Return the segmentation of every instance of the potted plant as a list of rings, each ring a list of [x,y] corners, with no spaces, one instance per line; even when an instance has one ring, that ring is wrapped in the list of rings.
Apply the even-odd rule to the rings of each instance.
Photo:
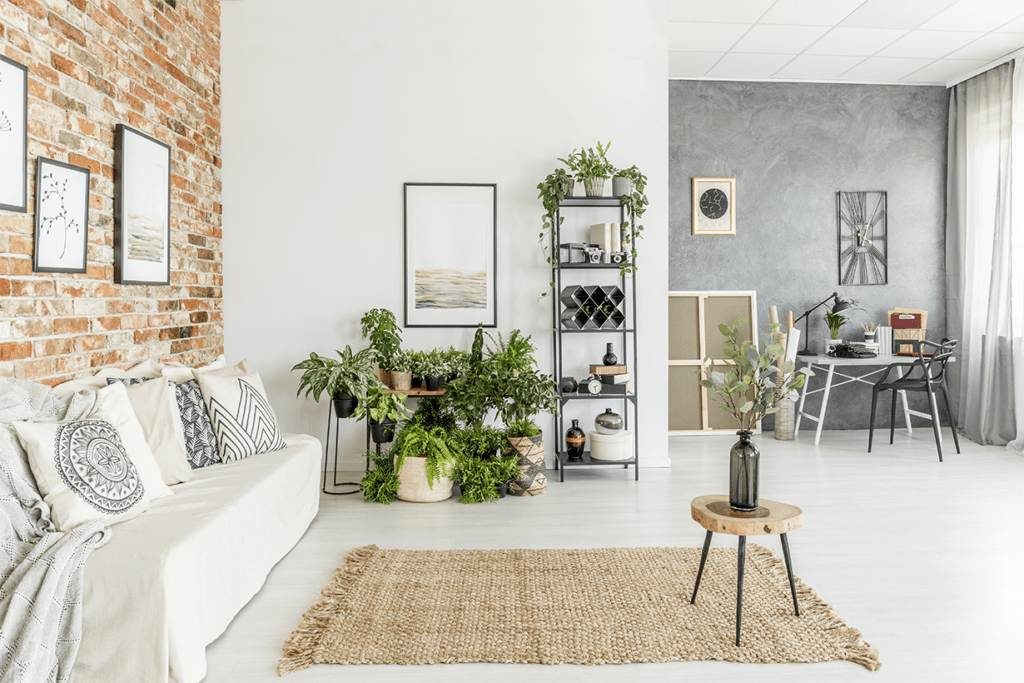
[[[376,352],[380,371],[380,379],[386,384],[390,384],[389,372],[396,356],[400,350],[402,340],[401,333],[394,315],[389,309],[375,308],[366,312],[361,319],[361,331],[363,338],[368,340],[370,347]]]
[[[394,439],[396,425],[400,420],[407,419],[411,414],[405,405],[405,396],[395,393],[379,383],[375,383],[369,387],[364,399],[360,401],[355,413],[356,420],[366,418],[369,424],[373,441],[378,444],[389,443]]]
[[[830,332],[831,337],[826,350],[829,351],[837,345],[843,343],[840,333],[841,328],[848,320],[842,312],[833,310],[827,310],[824,316],[826,324]]]
[[[767,343],[760,351],[748,341],[740,340],[739,323],[731,326],[719,325],[719,331],[725,337],[723,358],[731,363],[723,367],[710,358],[705,358],[702,364],[704,377],[700,383],[711,392],[719,403],[736,422],[740,439],[730,450],[730,506],[735,509],[749,511],[758,507],[759,452],[752,440],[752,433],[762,418],[777,411],[776,405],[783,398],[796,399],[809,371],[805,368],[795,372],[792,362],[779,363],[785,351],[780,343]]]
[[[447,368],[441,352],[435,349],[426,353],[422,361],[421,371],[422,371],[426,390],[433,391],[439,390],[445,383],[447,378]]]
[[[548,265],[557,265],[558,252],[551,252],[551,236],[554,231],[554,223],[559,204],[564,198],[572,195],[575,180],[564,168],[557,168],[537,185],[538,197],[542,202],[544,209],[542,224],[542,229],[538,237]],[[552,289],[554,284],[552,279],[551,285]]]
[[[371,349],[363,349],[355,354],[349,345],[341,350],[337,350],[338,359],[321,356],[314,352],[307,358],[292,367],[293,371],[302,370],[297,395],[304,394],[318,402],[324,393],[332,398],[335,414],[341,418],[350,417],[356,409],[358,401],[366,395],[368,387],[378,384],[375,374],[376,353]]]
[[[412,387],[412,380],[411,363],[408,352],[399,349],[392,359],[389,370],[390,374],[390,385],[395,391],[408,392]]]
[[[477,503],[499,499],[505,495],[508,489],[508,484],[519,475],[518,458],[514,455],[502,455],[491,458],[482,458],[461,454],[455,469],[455,479],[460,488],[459,501],[463,503]]]
[[[423,386],[423,372],[424,362],[426,355],[425,351],[407,351],[408,364],[411,375],[411,388],[419,388]]]
[[[620,266],[620,271],[624,274],[635,270],[637,259],[637,240],[642,237],[644,227],[639,221],[645,213],[649,203],[646,194],[647,178],[635,164],[625,169],[621,169],[616,172],[617,177],[629,183],[631,189],[624,194],[614,193],[620,199],[626,209],[626,215],[633,218],[626,221],[621,225],[622,243],[622,248],[629,253],[629,260]]]
[[[447,382],[451,382],[464,374],[468,368],[469,356],[467,352],[452,347],[442,352],[443,359],[447,372]]]
[[[372,458],[374,464],[372,468],[368,469],[361,481],[361,490],[365,501],[385,504],[389,504],[396,499],[399,487],[399,481],[394,469],[390,454],[379,456],[372,451],[368,454],[368,458]]]
[[[604,196],[604,190],[607,179],[615,172],[615,168],[607,158],[607,153],[611,143],[605,143],[597,142],[595,147],[575,149],[566,157],[558,159],[574,174],[576,180],[583,183],[587,197],[599,197]]]
[[[446,432],[440,427],[429,428],[415,422],[409,422],[400,431],[390,452],[394,459],[393,466],[399,480],[398,499],[411,502],[435,502],[447,499],[451,496],[453,484],[452,476],[457,458],[449,446]]]

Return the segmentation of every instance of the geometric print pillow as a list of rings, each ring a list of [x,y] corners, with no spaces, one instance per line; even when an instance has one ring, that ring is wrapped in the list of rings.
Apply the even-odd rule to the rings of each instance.
[[[222,462],[232,462],[255,455],[286,448],[273,410],[266,397],[266,393],[258,372],[237,376],[220,376],[214,373],[200,373],[197,378],[208,408],[210,420],[216,437],[219,454]]]
[[[198,382],[193,379],[175,386],[177,404],[184,431],[187,458],[192,469],[198,469],[222,462],[218,449],[216,437]]]

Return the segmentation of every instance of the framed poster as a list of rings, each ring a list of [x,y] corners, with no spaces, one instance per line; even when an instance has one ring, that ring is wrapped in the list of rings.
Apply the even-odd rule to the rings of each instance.
[[[404,183],[405,327],[496,327],[496,184],[450,183]]]
[[[33,258],[33,270],[39,272],[86,273],[88,233],[88,209],[90,173],[88,169],[41,157],[37,158],[36,178],[35,235]]]
[[[27,207],[27,67],[0,55],[0,209],[25,213]]]
[[[692,235],[736,235],[736,215],[735,178],[717,177],[692,177]]]
[[[124,124],[118,124],[115,137],[115,282],[122,284],[169,284],[170,249],[170,149],[168,145]]]
[[[838,263],[839,285],[878,285],[887,283],[887,193],[883,191],[838,191],[836,197]]]

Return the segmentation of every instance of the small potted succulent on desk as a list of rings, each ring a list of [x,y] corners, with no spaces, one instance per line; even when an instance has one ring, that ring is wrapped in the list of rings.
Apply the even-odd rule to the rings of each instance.
[[[722,407],[737,422],[739,441],[732,446],[730,453],[730,485],[729,502],[732,509],[749,511],[758,508],[759,452],[752,440],[753,431],[764,416],[777,412],[777,403],[784,398],[795,400],[809,373],[806,367],[796,372],[792,362],[779,363],[785,351],[780,343],[763,344],[763,350],[756,349],[750,341],[742,340],[739,323],[732,326],[720,325],[718,330],[725,337],[723,358],[732,362],[727,365],[718,365],[710,358],[705,358],[702,364],[704,377],[700,383],[711,392]]]
[[[390,372],[397,356],[400,352],[402,339],[401,332],[394,315],[390,310],[382,308],[375,308],[366,312],[361,319],[361,332],[364,339],[368,340],[370,348],[376,352],[379,370],[379,378],[386,384],[391,385]]]
[[[410,418],[411,414],[405,405],[405,398],[402,394],[393,392],[376,381],[368,390],[364,399],[360,402],[355,414],[356,419],[368,419],[372,438],[375,444],[389,443],[394,439],[397,422]]]
[[[310,353],[309,357],[293,366],[292,371],[302,370],[297,395],[304,394],[318,402],[324,393],[332,398],[335,415],[340,418],[347,418],[353,415],[359,402],[364,399],[369,386],[378,384],[375,374],[376,353],[371,349],[365,349],[354,353],[349,345],[337,351],[338,359],[322,356],[314,352]]]
[[[847,323],[847,318],[842,312],[829,310],[825,312],[824,317],[825,321],[830,333],[831,338],[826,347],[826,352],[831,352],[834,347],[843,343],[841,336],[841,328]]]

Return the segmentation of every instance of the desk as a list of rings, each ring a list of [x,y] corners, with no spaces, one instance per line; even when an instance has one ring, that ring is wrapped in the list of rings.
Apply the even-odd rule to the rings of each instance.
[[[917,357],[889,355],[870,358],[839,358],[822,355],[815,356],[797,356],[797,363],[801,362],[812,371],[819,370],[826,371],[824,386],[811,390],[810,386],[812,377],[808,377],[802,389],[797,410],[797,415],[794,434],[799,435],[802,417],[817,423],[814,444],[819,443],[827,409],[831,388],[858,382],[871,386],[875,383],[867,379],[883,373],[891,364],[899,364],[895,370],[901,378],[915,361]],[[907,400],[906,392],[899,391],[907,434],[912,434],[911,415],[931,420],[930,414],[910,409]],[[822,392],[821,404],[817,416],[804,412],[806,396]],[[870,371],[855,375],[838,371],[837,368],[875,368]],[[833,382],[836,375],[843,380]]]

